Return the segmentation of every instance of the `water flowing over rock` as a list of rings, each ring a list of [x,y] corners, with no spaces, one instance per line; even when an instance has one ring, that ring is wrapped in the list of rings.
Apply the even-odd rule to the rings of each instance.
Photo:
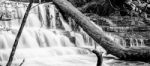
[[[17,61],[22,62],[19,60],[26,59],[36,59],[42,57],[42,58],[46,58],[51,56],[55,58],[56,57],[72,55],[91,55],[92,53],[88,50],[85,48],[92,49],[96,49],[105,53],[107,52],[100,46],[90,37],[88,35],[86,32],[84,32],[82,28],[77,26],[73,21],[75,20],[71,19],[71,18],[68,20],[72,22],[67,22],[63,17],[63,16],[59,11],[54,4],[50,3],[46,3],[44,4],[39,4],[41,5],[35,4],[34,5],[28,17],[27,22],[24,29],[20,39],[19,42],[15,57],[15,61]],[[21,21],[23,17],[26,10],[27,4],[28,3],[21,3],[11,2],[7,2],[9,3],[1,4],[0,7],[1,11],[2,9],[3,17],[4,20],[1,20],[0,23],[0,60],[1,64],[5,64],[9,57],[10,53],[10,51],[14,42],[16,36],[21,23]],[[122,38],[120,36],[109,33],[107,33],[106,36],[113,41],[114,41],[118,44],[120,44],[126,47],[135,46],[144,46],[144,40],[142,39],[134,39],[132,38],[125,40]],[[111,21],[109,23],[114,25]],[[72,26],[76,26],[78,28],[76,28]],[[95,26],[97,26],[98,27],[99,26],[95,24]],[[51,60],[49,60],[52,62],[55,62]],[[90,63],[89,61],[86,63]]]
[[[92,48],[94,49],[95,44],[96,46],[96,42],[86,34],[72,31],[72,29],[70,25],[64,19],[59,11],[59,10],[56,9],[55,5],[49,3],[45,4],[41,4],[37,6],[35,3],[28,17],[27,22],[24,29],[20,39],[16,55],[14,56],[18,59],[29,58],[40,55],[47,55],[53,56],[64,55],[70,55],[78,54],[76,55],[85,54],[91,54],[91,52],[81,48]],[[9,57],[10,50],[14,41],[21,23],[21,21],[24,15],[27,5],[26,3],[17,3],[11,2],[11,6],[10,4],[2,4],[0,8],[7,11],[4,13],[11,17],[7,17],[5,14],[3,17],[3,19],[11,19],[7,21],[1,21],[0,23],[1,27],[0,36],[1,36],[0,41],[0,57],[2,61],[7,61]],[[6,8],[2,6],[8,6],[8,5],[10,6]],[[12,11],[8,11],[6,10],[10,10]],[[72,41],[70,40],[74,40],[74,42]]]

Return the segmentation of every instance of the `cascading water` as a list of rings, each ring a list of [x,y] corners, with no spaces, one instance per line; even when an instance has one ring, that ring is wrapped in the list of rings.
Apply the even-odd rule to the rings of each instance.
[[[42,58],[47,57],[54,57],[74,55],[79,55],[90,54],[92,53],[85,49],[80,48],[83,47],[92,47],[92,44],[90,45],[84,41],[83,35],[79,33],[73,32],[71,33],[74,33],[74,36],[70,36],[75,38],[75,43],[71,42],[71,40],[65,34],[68,30],[70,34],[72,30],[70,27],[65,21],[62,17],[61,13],[58,12],[58,11],[53,4],[47,3],[49,4],[42,4],[32,9],[28,17],[27,22],[24,29],[20,39],[19,41],[18,48],[16,52],[14,61],[20,60],[23,59],[39,58],[42,57]],[[12,10],[7,12],[11,12],[14,14],[7,14],[12,17],[10,17],[4,16],[6,17],[2,19],[12,19],[8,21],[1,21],[1,23],[0,25],[3,27],[0,29],[7,29],[5,30],[1,30],[0,33],[1,38],[0,39],[0,60],[4,62],[4,63],[0,63],[5,65],[5,62],[8,60],[10,53],[10,51],[14,42],[16,36],[19,28],[27,6],[26,6],[27,4],[20,3],[20,4],[16,3],[12,3],[12,5],[16,5],[17,4],[17,6],[10,6],[4,9],[5,10],[10,10],[10,9]],[[9,5],[7,4],[3,4],[4,6]],[[1,7],[2,10],[5,7]],[[49,19],[46,17],[49,16]],[[48,14],[46,13],[49,12]],[[38,11],[39,9],[39,13]],[[47,9],[49,10],[46,10]],[[48,23],[49,22],[51,23]]]
[[[130,39],[126,39],[126,42],[125,47],[140,47],[145,46],[144,39],[140,38],[128,38]]]
[[[32,9],[28,17],[27,22],[24,29],[20,39],[19,42],[17,50],[14,58],[13,65],[13,66],[17,66],[21,63],[22,59],[26,59],[25,60],[24,66],[84,66],[82,65],[91,66],[95,66],[96,64],[96,57],[86,48],[91,49],[97,49],[97,50],[105,52],[105,50],[100,46],[90,37],[80,28],[80,31],[73,31],[73,28],[71,28],[71,24],[68,25],[68,24],[63,18],[61,14],[52,3],[44,3],[46,4],[41,4],[37,6],[36,5],[38,4],[33,4],[37,7],[32,8]],[[0,26],[1,24],[0,31],[0,63],[1,65],[5,65],[9,57],[11,49],[13,44],[19,28],[26,9],[27,5],[26,3],[20,3],[8,2],[8,4],[1,4],[0,10],[5,11],[1,13],[7,13],[7,17],[5,14],[2,19],[10,19],[8,20],[0,21]],[[111,40],[116,42],[116,43],[121,41],[117,39],[120,37],[109,34],[107,34],[107,37],[110,37]],[[135,41],[139,43],[142,45],[144,44],[142,39]],[[102,63],[108,63],[113,61],[115,60],[110,60],[108,61],[106,60]],[[104,64],[102,65],[107,66],[109,65]],[[9,5],[9,7],[3,7],[6,6]],[[123,42],[123,45],[125,45],[125,42]]]

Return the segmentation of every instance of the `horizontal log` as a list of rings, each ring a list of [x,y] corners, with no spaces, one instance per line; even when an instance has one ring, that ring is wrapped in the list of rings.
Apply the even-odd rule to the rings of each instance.
[[[122,27],[112,26],[114,27],[108,26],[102,26],[103,30],[107,32],[145,32],[150,31],[150,26],[141,27],[137,26],[126,27]]]
[[[52,0],[34,0],[34,3],[43,3],[48,2],[52,2]],[[8,0],[10,1],[23,2],[29,2],[29,0]]]

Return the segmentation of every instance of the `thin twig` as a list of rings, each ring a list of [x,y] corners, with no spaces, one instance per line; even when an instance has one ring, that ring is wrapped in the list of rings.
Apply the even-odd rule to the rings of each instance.
[[[17,47],[18,43],[20,37],[24,27],[28,16],[30,10],[33,2],[33,0],[30,0],[30,3],[27,8],[26,12],[22,21],[22,23],[16,38],[13,46],[12,49],[8,62],[6,66],[11,66],[15,52]]]
[[[23,59],[23,60],[19,66],[22,66],[25,61],[25,59]]]
[[[40,3],[38,3],[38,4],[32,7],[31,9],[35,8],[35,7],[40,5]]]

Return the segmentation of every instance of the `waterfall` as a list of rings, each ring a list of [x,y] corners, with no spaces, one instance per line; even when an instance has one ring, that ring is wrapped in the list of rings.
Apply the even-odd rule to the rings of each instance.
[[[140,41],[140,46],[145,46],[144,41],[143,39],[139,39]]]
[[[85,49],[85,48],[94,49],[96,45],[96,42],[84,32],[76,32],[72,30],[71,25],[67,24],[70,23],[65,21],[61,13],[56,8],[53,4],[49,3],[47,4],[41,4],[37,6],[36,5],[38,4],[34,4],[33,7],[36,6],[35,8],[32,8],[28,17],[27,20],[25,27],[19,40],[19,42],[16,53],[14,59],[15,57],[14,61],[16,61],[22,59],[28,59],[33,58],[57,56],[72,55],[84,55],[91,54],[91,52],[90,51]],[[11,20],[5,21],[0,21],[0,25],[2,26],[0,29],[4,29],[2,30],[0,30],[0,53],[0,61],[3,62],[8,60],[14,41],[18,31],[21,24],[22,19],[25,13],[27,6],[27,4],[23,3],[12,3],[14,2],[10,3],[16,6],[8,6],[11,7],[11,11],[7,11],[11,13],[11,17],[5,17],[6,19],[8,18]],[[103,49],[100,46],[96,48],[100,51],[105,51],[100,49]],[[6,10],[6,8],[4,7],[0,7],[0,9]],[[74,43],[72,40],[71,42],[71,37],[74,38]],[[46,18],[49,17],[49,19]]]
[[[66,31],[72,31],[72,29],[70,27],[65,21],[60,13],[59,14],[60,20],[62,23],[62,24],[64,27]]]
[[[126,47],[138,47],[145,46],[144,41],[144,39],[140,38],[135,38],[131,37],[128,39],[126,39]]]
[[[86,48],[91,49],[96,49],[105,53],[107,52],[97,43],[80,27],[75,24],[74,20],[70,18],[70,20],[68,23],[63,17],[63,16],[55,6],[51,3],[47,3],[45,4],[41,4],[37,6],[36,5],[38,4],[34,4],[28,17],[26,22],[25,27],[19,40],[19,42],[14,59],[14,61],[19,61],[23,59],[28,59],[26,60],[41,58],[50,58],[50,59],[54,57],[68,56],[73,55],[71,56],[78,55],[89,55],[93,54]],[[10,53],[18,31],[21,24],[22,19],[24,15],[28,4],[26,3],[19,3],[11,2],[11,6],[10,4],[9,7],[5,7],[3,6],[7,4],[1,4],[0,10],[1,8],[3,14],[4,13],[8,13],[6,14],[12,17],[6,17],[6,15],[4,15],[3,19],[9,19],[11,20],[1,21],[0,22],[0,47],[0,64],[4,62],[4,66],[6,63],[6,62],[9,58]],[[105,36],[109,38],[111,40],[115,42],[124,46],[127,46],[127,42],[120,37],[116,35],[108,33],[106,33]],[[144,44],[144,40],[142,39],[130,39],[130,46],[143,46]],[[95,26],[99,28],[100,27],[92,22]],[[115,25],[110,21],[109,23],[113,25]],[[4,11],[7,10],[7,12]]]
[[[50,20],[51,24],[50,22],[50,28],[55,29],[56,29],[56,13],[55,6],[53,5],[49,5],[49,16],[50,14],[49,18],[50,16]]]

